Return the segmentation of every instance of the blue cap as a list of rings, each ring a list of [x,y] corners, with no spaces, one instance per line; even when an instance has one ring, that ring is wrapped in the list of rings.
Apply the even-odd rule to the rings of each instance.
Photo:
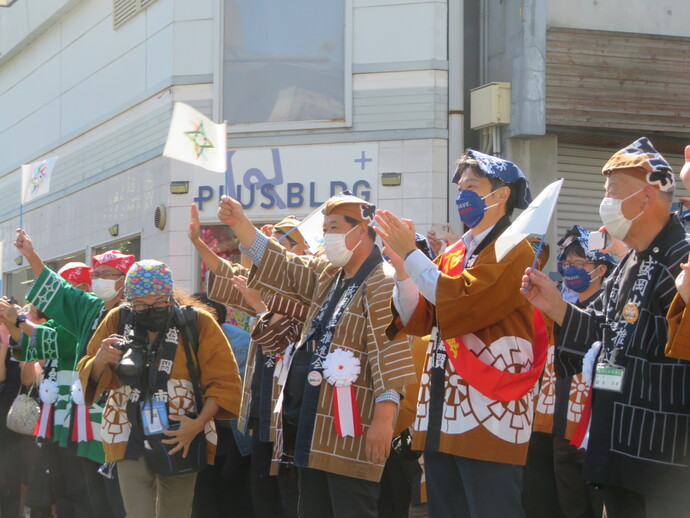
[[[460,166],[464,161],[471,160],[476,160],[481,171],[486,176],[492,178],[497,178],[508,184],[514,184],[517,191],[517,202],[516,206],[519,210],[527,208],[532,200],[532,196],[527,178],[521,170],[513,163],[504,159],[490,155],[485,154],[475,150],[468,149],[460,162]],[[453,176],[452,183],[458,183],[461,175],[460,167],[458,168]]]
[[[578,225],[574,225],[557,243],[562,248],[557,257],[557,261],[562,262],[565,258],[564,254],[566,248],[573,242],[575,241],[579,243],[588,261],[604,261],[609,263],[612,267],[616,265],[616,261],[611,254],[605,253],[598,250],[590,250],[589,245],[589,238],[590,232],[584,228]]]

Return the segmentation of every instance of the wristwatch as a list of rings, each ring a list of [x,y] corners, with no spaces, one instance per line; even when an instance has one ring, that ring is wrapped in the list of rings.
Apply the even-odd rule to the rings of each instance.
[[[15,323],[15,327],[19,328],[21,323],[24,323],[27,319],[27,315],[23,314],[19,314],[16,319]]]

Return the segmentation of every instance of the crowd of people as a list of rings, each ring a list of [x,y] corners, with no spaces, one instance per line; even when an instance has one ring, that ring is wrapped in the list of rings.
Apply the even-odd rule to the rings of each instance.
[[[497,261],[496,239],[510,227],[513,211],[527,208],[533,200],[527,177],[515,163],[470,149],[458,161],[453,180],[464,234],[417,234],[414,223],[349,194],[334,196],[324,205],[322,249],[312,252],[292,215],[258,230],[236,199],[222,197],[217,218],[231,229],[242,253],[239,263],[220,257],[203,241],[197,208],[192,205],[188,236],[210,273],[207,292],[188,295],[177,287],[167,264],[111,250],[92,258],[92,264],[68,263],[56,273],[45,265],[27,232],[18,229],[15,244],[36,276],[22,307],[8,297],[0,298],[0,517],[17,518],[30,508],[30,517],[194,518],[234,517],[281,518],[516,517],[645,518],[690,516],[690,333],[685,307],[690,297],[690,240],[678,215],[671,212],[676,183],[672,168],[644,136],[613,155],[602,167],[604,191],[597,243],[589,230],[575,224],[553,247],[524,238]],[[249,330],[227,323],[227,309],[251,316]],[[554,253],[560,282],[543,271]],[[690,185],[690,167],[685,167],[680,180]]]

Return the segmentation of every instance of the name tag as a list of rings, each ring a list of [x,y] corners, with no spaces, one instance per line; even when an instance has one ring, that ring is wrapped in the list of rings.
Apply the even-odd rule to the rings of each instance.
[[[164,401],[148,401],[140,403],[142,422],[145,435],[159,434],[164,430],[168,429],[168,421],[166,408]]]
[[[596,368],[596,373],[593,388],[617,392],[622,392],[622,387],[625,369],[621,367],[607,365],[605,364],[598,364]]]

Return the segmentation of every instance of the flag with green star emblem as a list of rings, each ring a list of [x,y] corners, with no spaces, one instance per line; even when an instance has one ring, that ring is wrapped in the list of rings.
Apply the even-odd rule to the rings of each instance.
[[[226,135],[225,124],[215,124],[208,118],[187,104],[180,102],[176,102],[174,108],[170,127],[163,155],[178,160],[216,172],[225,173],[227,166]]]

